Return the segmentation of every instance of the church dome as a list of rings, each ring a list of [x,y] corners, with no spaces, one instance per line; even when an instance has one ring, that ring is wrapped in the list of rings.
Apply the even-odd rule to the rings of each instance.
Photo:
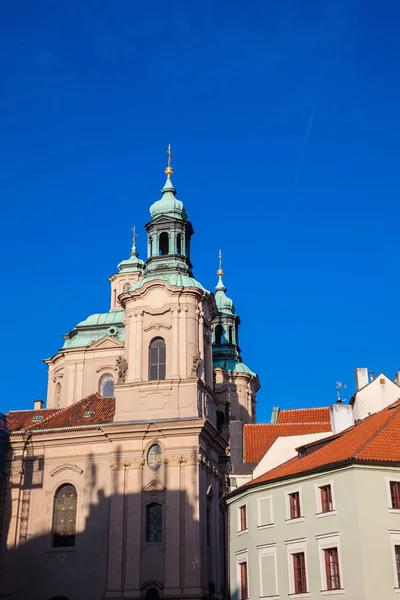
[[[157,216],[166,215],[186,220],[188,216],[182,202],[176,198],[176,190],[173,185],[169,174],[168,173],[166,182],[162,190],[162,198],[151,205],[150,210],[152,219],[156,218]]]
[[[222,279],[222,275],[219,275],[218,283],[215,289],[215,298],[217,307],[219,312],[231,314],[235,314],[235,307],[232,299],[229,298],[226,294],[226,288],[223,283]]]

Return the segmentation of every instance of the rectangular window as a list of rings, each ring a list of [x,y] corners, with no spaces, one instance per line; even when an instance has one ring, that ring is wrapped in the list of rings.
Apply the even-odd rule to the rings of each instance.
[[[307,591],[306,570],[305,565],[305,556],[304,552],[303,552],[293,554],[293,564],[294,586],[294,591],[296,594],[308,592]]]
[[[244,506],[239,507],[239,527],[240,525],[239,531],[243,531],[247,529],[247,509],[246,505],[242,505]]]
[[[396,509],[400,509],[400,482],[395,482],[391,481],[390,484],[390,490],[391,496],[392,508]]]
[[[300,496],[299,492],[295,492],[290,494],[289,495],[290,520],[291,519],[293,519],[300,518],[301,514],[300,507]]]
[[[324,550],[325,565],[327,590],[333,590],[340,589],[340,575],[339,571],[338,550],[335,546],[334,548],[329,548]]]
[[[330,485],[326,485],[321,487],[320,486],[321,500],[321,512],[325,513],[326,512],[330,512],[333,510],[332,493],[331,487]]]
[[[397,582],[399,589],[400,587],[400,545],[395,545],[394,549],[395,549],[396,568]]]
[[[147,516],[147,529],[146,542],[162,542],[162,505],[158,503],[152,503],[146,506]]]
[[[240,600],[244,600],[248,599],[249,596],[248,591],[248,573],[247,562],[241,562],[243,563],[239,563],[240,573]]]

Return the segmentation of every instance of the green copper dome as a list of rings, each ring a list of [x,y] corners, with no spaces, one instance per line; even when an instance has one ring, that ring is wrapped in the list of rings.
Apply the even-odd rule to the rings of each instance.
[[[162,198],[150,206],[150,211],[152,219],[156,218],[157,216],[166,215],[186,220],[188,215],[181,201],[176,198],[176,190],[173,185],[169,174],[168,173],[166,182],[162,190]]]
[[[197,280],[190,276],[182,273],[176,272],[161,274],[147,275],[141,279],[130,288],[130,291],[134,291],[140,289],[147,283],[151,281],[161,280],[173,286],[180,287],[192,287],[197,288],[207,293],[210,293]]]
[[[232,299],[228,298],[225,293],[226,292],[226,288],[223,283],[222,279],[222,275],[219,275],[218,283],[215,289],[215,298],[218,311],[227,314],[235,314],[235,307]]]

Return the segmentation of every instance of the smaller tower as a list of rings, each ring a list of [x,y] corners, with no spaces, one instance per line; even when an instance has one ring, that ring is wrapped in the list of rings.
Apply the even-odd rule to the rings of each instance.
[[[132,247],[129,259],[123,261],[118,264],[118,273],[113,275],[109,279],[111,286],[111,305],[110,310],[121,310],[121,306],[118,299],[121,293],[129,291],[130,287],[136,283],[142,276],[144,268],[144,263],[139,257],[136,244],[137,238],[136,228],[135,225],[132,229],[133,236],[132,243]]]

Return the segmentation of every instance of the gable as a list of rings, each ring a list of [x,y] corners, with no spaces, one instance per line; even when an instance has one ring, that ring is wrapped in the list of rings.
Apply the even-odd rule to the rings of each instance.
[[[110,336],[107,335],[98,340],[90,345],[89,348],[91,350],[104,349],[123,348],[124,344],[118,340]]]

